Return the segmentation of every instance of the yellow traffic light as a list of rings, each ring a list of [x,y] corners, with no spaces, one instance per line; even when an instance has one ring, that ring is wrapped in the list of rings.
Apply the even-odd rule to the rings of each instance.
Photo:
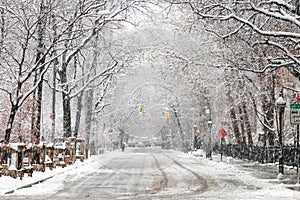
[[[162,117],[166,120],[168,120],[170,118],[169,111],[167,108],[165,108],[162,114]]]
[[[167,110],[165,110],[164,114],[165,112],[165,118],[168,119],[169,119],[169,111]]]
[[[140,110],[141,115],[144,116],[146,115],[146,110],[144,105],[143,104]]]

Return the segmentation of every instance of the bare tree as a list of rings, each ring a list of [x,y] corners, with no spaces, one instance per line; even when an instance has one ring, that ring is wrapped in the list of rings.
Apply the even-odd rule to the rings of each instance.
[[[254,66],[257,63],[253,63],[242,67],[254,72],[263,72],[270,68],[277,68],[284,67],[288,69],[295,77],[299,77],[299,62],[297,46],[299,37],[299,18],[298,14],[299,5],[298,1],[274,1],[222,1],[222,4],[218,1],[197,1],[194,3],[190,2],[189,4],[195,13],[202,19],[211,21],[213,25],[220,24],[219,28],[213,30],[209,26],[207,29],[225,39],[231,38],[239,35],[241,39],[247,40],[250,45],[254,47],[258,46],[263,49],[270,46],[270,51],[265,51],[265,56],[263,59],[268,63],[259,69]]]
[[[36,91],[35,97],[37,100],[37,110],[35,110],[33,130],[35,131],[35,137],[39,139],[41,108],[42,100],[43,76],[55,60],[58,70],[60,85],[55,89],[62,92],[63,99],[64,121],[64,136],[71,136],[71,99],[73,95],[78,95],[80,90],[86,89],[88,85],[101,75],[98,74],[85,84],[88,84],[77,89],[75,93],[71,93],[74,89],[74,80],[70,80],[69,74],[75,69],[70,67],[70,63],[79,53],[83,49],[88,46],[91,40],[106,24],[116,21],[124,21],[126,17],[120,15],[129,8],[142,3],[139,1],[116,1],[109,4],[105,1],[79,1],[75,3],[68,1],[47,0],[39,2],[33,1],[27,2],[9,1],[1,1],[0,9],[2,13],[1,18],[2,41],[1,64],[2,73],[10,77],[12,81],[6,80],[11,87],[6,87],[8,84],[2,84],[2,91],[6,92],[10,99],[11,107],[10,116],[8,120],[5,137],[6,142],[10,140],[10,136],[16,112],[22,105],[30,95]],[[50,19],[55,23],[55,34],[46,27],[45,22]],[[25,86],[31,90],[23,91]],[[98,72],[103,75],[105,72]],[[34,52],[36,48],[38,52]]]
[[[1,62],[2,60],[0,67],[3,74],[6,74],[6,79],[2,81],[2,86],[1,90],[7,93],[9,97],[9,101],[11,105],[10,112],[5,133],[5,141],[9,141],[15,117],[18,110],[24,103],[29,96],[36,90],[43,80],[43,76],[49,67],[50,60],[44,60],[52,47],[51,45],[39,50],[40,53],[35,54],[32,49],[37,46],[41,47],[43,44],[43,35],[41,31],[40,46],[37,44],[35,36],[37,32],[42,30],[36,27],[43,26],[41,19],[44,21],[44,11],[36,10],[34,6],[30,7],[26,2],[2,1],[1,8],[3,14],[2,17],[3,23],[2,30],[4,30],[5,34],[2,41],[2,51],[0,56]],[[37,71],[40,74],[34,83],[31,79]],[[37,4],[37,8],[41,8],[39,4]],[[32,56],[33,55],[38,55],[38,57]],[[16,7],[13,5],[19,5]]]
[[[33,94],[34,104],[32,110],[32,129],[33,141],[39,141],[40,139],[40,134],[42,110],[42,102],[43,84],[43,80],[44,80],[43,76],[44,74],[42,73],[45,68],[44,63],[45,65],[46,58],[47,57],[43,56],[45,49],[45,35],[47,19],[45,2],[42,0],[40,4],[40,13],[38,17],[37,32],[37,41],[38,39],[37,51],[36,60],[37,66],[42,66],[35,72],[34,79],[34,84],[37,84],[38,79],[42,80],[38,83],[38,86],[36,90]]]

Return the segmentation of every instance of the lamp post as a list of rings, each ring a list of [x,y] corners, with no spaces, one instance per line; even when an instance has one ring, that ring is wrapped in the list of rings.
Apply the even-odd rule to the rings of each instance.
[[[206,151],[206,158],[212,159],[212,155],[211,144],[211,138],[212,140],[211,135],[211,129],[212,127],[211,114],[209,107],[207,110],[206,108],[206,114],[209,118],[208,122],[207,126],[208,124],[209,134],[208,149]]]
[[[284,108],[285,110],[286,101],[284,100],[282,91],[281,91],[278,98],[275,103],[277,108],[278,114],[279,125],[278,128],[278,136],[280,148],[279,163],[279,173],[278,178],[282,178],[281,177],[284,173],[283,153],[283,140],[282,142],[283,135],[282,137],[283,122]]]
[[[208,122],[209,134],[209,142],[208,147],[209,145],[208,149],[207,158],[210,158],[208,159],[212,160],[212,151],[211,147],[212,145],[211,144],[212,136],[211,136],[212,122],[210,118]]]

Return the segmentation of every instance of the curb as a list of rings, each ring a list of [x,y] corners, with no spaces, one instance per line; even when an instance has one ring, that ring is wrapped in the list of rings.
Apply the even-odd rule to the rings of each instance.
[[[56,175],[53,175],[51,176],[38,181],[25,185],[20,187],[13,190],[11,190],[7,192],[4,193],[4,195],[11,194],[15,192],[17,190],[18,190],[31,187],[34,185],[41,183],[45,181],[54,177]]]
[[[34,185],[35,185],[45,182],[45,181],[50,179],[58,175],[60,175],[72,170],[76,169],[83,166],[87,164],[89,162],[84,162],[80,165],[75,166],[68,168],[65,169],[67,170],[59,172],[55,174],[44,178],[40,180],[36,181],[32,183],[27,184],[19,187],[15,189],[10,190],[1,194],[5,195],[12,194],[16,191],[22,189],[28,188],[33,186]],[[90,160],[90,162],[94,162],[97,160]]]

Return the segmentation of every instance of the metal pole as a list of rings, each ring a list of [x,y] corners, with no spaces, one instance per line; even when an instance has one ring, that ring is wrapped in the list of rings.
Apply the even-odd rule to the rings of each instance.
[[[299,184],[299,131],[300,127],[298,123],[297,126],[297,145],[296,143],[297,147],[296,154],[297,152],[296,156],[297,154],[297,160],[296,158],[297,162],[297,184]]]
[[[211,146],[212,148],[211,141],[212,137],[211,139],[211,133],[212,125],[211,118],[209,121],[209,148],[208,153],[209,151],[208,156],[211,161],[212,157],[212,151]]]
[[[278,98],[275,103],[278,109],[279,119],[279,124],[278,129],[279,127],[278,134],[280,148],[279,153],[279,171],[278,178],[281,179],[283,178],[284,170],[283,152],[283,130],[282,132],[283,126],[283,120],[284,110],[286,103],[286,102],[283,97],[283,90],[281,90],[281,91]]]
[[[220,142],[221,140],[220,144],[221,142],[221,162],[222,160],[222,155],[223,151],[222,144],[222,137],[220,137]]]
[[[279,113],[279,141],[280,149],[279,164],[279,173],[284,174],[283,158],[283,149],[282,134],[282,115],[283,113],[282,108],[280,108]]]

